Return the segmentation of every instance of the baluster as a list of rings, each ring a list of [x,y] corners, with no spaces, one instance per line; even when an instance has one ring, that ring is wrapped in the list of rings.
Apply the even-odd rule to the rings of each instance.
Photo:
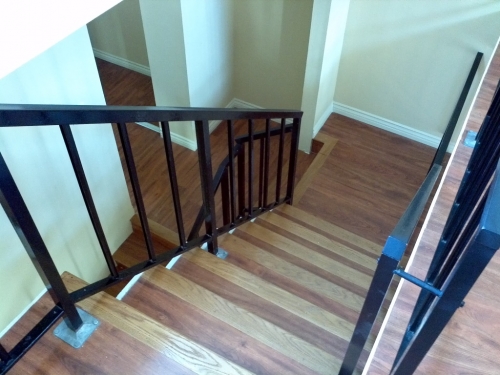
[[[294,177],[295,177],[297,161],[298,157],[298,144],[300,132],[300,128],[301,118],[293,118],[292,136],[290,150],[290,155],[288,176],[287,189],[287,195],[288,203],[291,204],[293,203],[293,197],[295,185]]]
[[[238,153],[238,192],[239,214],[242,219],[245,214],[245,145],[243,142],[240,146],[240,150]]]
[[[229,179],[228,168],[226,168],[222,176],[221,183],[222,208],[223,220],[223,225],[227,225],[231,223],[230,205],[229,196],[229,189],[230,191],[229,184]]]
[[[263,195],[263,207],[267,207],[268,205],[269,182],[269,170],[270,148],[270,119],[266,119],[266,126],[265,130],[266,134],[265,138],[264,163],[264,177],[263,186],[264,190]]]
[[[52,258],[20,193],[1,153],[0,154],[0,203],[16,232],[35,267],[38,272],[55,304],[59,304],[65,313],[65,320],[68,327],[74,331],[78,330],[82,326],[83,322],[61,278]]]
[[[118,128],[124,154],[128,170],[136,204],[141,224],[146,245],[149,259],[155,261],[156,257],[155,251],[153,245],[147,217],[146,213],[135,164],[127,129],[125,123],[118,123]]]
[[[161,127],[163,135],[164,146],[168,168],[168,170],[171,188],[177,227],[178,231],[180,246],[184,246],[186,243],[185,233],[181,207],[179,190],[176,171],[174,157],[170,132],[169,123],[165,121],[161,121]]]
[[[95,232],[107,265],[112,277],[117,278],[118,276],[118,272],[103,230],[91,193],[85,174],[74,138],[72,132],[70,125],[60,125],[60,129],[75,173],[81,192]]]
[[[249,218],[253,218],[253,182],[254,158],[253,154],[254,150],[254,133],[253,120],[249,119],[248,122],[248,132],[249,136],[248,149],[248,160],[249,158],[248,167],[249,165],[248,174],[248,206]]]
[[[283,164],[284,141],[285,133],[285,124],[286,126],[285,118],[281,119],[281,125],[279,142],[278,163],[277,169],[276,190],[276,203],[278,203],[280,199],[281,193],[281,184]]]
[[[234,171],[235,167],[234,162],[235,155],[234,154],[234,146],[235,142],[234,135],[234,126],[231,120],[227,120],[228,132],[228,138],[229,172],[229,179],[230,199],[231,221],[234,224],[236,217],[235,192],[235,175]]]
[[[264,170],[265,162],[264,164],[265,150],[265,138],[261,138],[260,140],[259,157],[259,191],[258,195],[259,201],[259,206],[261,209],[264,208],[263,198],[264,182]]]
[[[210,240],[208,242],[208,249],[210,253],[217,254],[218,245],[217,236],[214,192],[213,185],[213,177],[211,159],[210,139],[208,121],[205,120],[201,121],[196,121],[195,126],[198,149],[201,187],[202,192],[203,204],[205,212],[205,219],[206,233],[210,236]]]

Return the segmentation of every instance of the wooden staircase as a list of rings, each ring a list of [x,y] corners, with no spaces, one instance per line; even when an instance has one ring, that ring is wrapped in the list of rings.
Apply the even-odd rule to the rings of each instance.
[[[78,304],[82,308],[98,318],[103,323],[81,350],[74,350],[48,333],[11,371],[15,374],[35,373],[66,374],[84,373],[101,374],[313,374],[337,374],[369,285],[380,250],[379,246],[289,205],[284,205],[239,227],[232,233],[221,237],[218,244],[230,254],[224,261],[200,249],[187,252],[169,269],[158,267],[145,273],[121,301],[103,292]],[[127,251],[118,251],[115,256],[120,263],[135,262],[130,255],[131,249],[143,248],[140,231],[135,231],[123,246]],[[5,344],[19,338],[31,315],[36,314],[49,299],[45,297],[5,336]],[[168,230],[152,226],[158,246],[169,244]],[[70,290],[81,288],[82,281],[66,274],[64,279]],[[369,348],[365,348],[359,367],[360,372],[367,358]]]

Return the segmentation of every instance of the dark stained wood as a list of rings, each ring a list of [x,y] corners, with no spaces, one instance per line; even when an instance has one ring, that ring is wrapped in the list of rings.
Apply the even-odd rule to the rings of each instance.
[[[496,292],[500,278],[500,254],[496,254],[467,297],[465,306],[457,311],[414,374],[497,374],[500,368],[500,359],[499,355],[500,343],[497,333],[499,329],[500,294]],[[455,154],[451,156],[450,166],[436,200],[434,206],[429,215],[428,222],[408,264],[407,271],[420,278],[424,278],[445,223],[448,214],[472,151],[463,145],[464,132]],[[387,374],[392,365],[402,337],[420,290],[407,282],[403,282],[387,317],[378,346],[374,348],[373,359],[368,368],[368,374]],[[474,104],[469,118],[465,126],[466,130],[477,131],[488,109],[497,83],[500,77],[500,49],[497,49]]]

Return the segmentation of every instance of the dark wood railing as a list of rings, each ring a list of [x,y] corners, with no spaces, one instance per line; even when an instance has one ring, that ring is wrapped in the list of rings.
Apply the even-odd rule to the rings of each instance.
[[[0,202],[56,305],[10,352],[0,345],[0,374],[6,373],[55,323],[60,317],[64,317],[69,328],[75,331],[82,327],[82,319],[74,304],[80,301],[201,245],[206,243],[210,252],[217,254],[217,237],[279,204],[292,202],[298,147],[298,141],[302,112],[296,111],[150,107],[10,105],[0,105],[0,127],[59,125],[87,210],[111,275],[71,293],[67,290],[2,155],[0,153]],[[103,231],[73,136],[70,125],[81,125],[111,123],[116,124],[144,237],[148,259],[125,270],[117,269]],[[164,137],[164,145],[179,239],[179,247],[158,254],[155,250],[148,223],[145,207],[126,123],[147,122],[160,122]],[[169,126],[170,121],[194,121],[195,125],[203,205],[192,229],[186,237],[172,143]],[[227,128],[228,155],[223,161],[214,176],[212,172],[212,157],[210,145],[209,124],[210,120],[222,120]],[[285,135],[291,132],[291,140],[287,159],[288,171],[286,190],[283,195],[281,178],[284,168],[284,154]],[[272,172],[270,163],[271,140],[277,138],[279,145],[277,164]],[[217,226],[217,213],[215,195],[220,185],[222,196],[222,225]],[[247,135],[235,136],[235,123],[239,119],[247,122]],[[276,196],[270,203],[269,186],[274,171],[276,171]],[[254,172],[256,141],[260,144],[259,170],[257,180]],[[265,122],[265,131],[255,131],[255,125],[258,121]],[[280,126],[272,127],[272,119],[280,119]],[[199,235],[204,222],[206,231]],[[286,120],[291,120],[293,124],[287,125]]]
[[[366,343],[395,274],[421,287],[423,292],[434,293],[436,289],[433,284],[419,279],[399,269],[399,265],[440,174],[442,167],[442,163],[448,147],[480,63],[483,54],[478,51],[456,105],[425,179],[407,208],[388,238],[384,246],[380,257],[370,286],[342,364],[339,374],[344,375],[350,375],[355,371],[359,358]],[[400,374],[412,374],[404,371]]]

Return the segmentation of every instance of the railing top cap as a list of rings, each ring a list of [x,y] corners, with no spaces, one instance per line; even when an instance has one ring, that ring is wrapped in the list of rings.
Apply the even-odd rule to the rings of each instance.
[[[269,109],[210,108],[157,107],[147,106],[110,106],[76,105],[35,105],[13,104],[0,104],[0,127],[16,126],[50,125],[67,124],[89,124],[117,122],[147,122],[170,121],[197,121],[280,118],[302,118],[302,112],[295,110]]]

